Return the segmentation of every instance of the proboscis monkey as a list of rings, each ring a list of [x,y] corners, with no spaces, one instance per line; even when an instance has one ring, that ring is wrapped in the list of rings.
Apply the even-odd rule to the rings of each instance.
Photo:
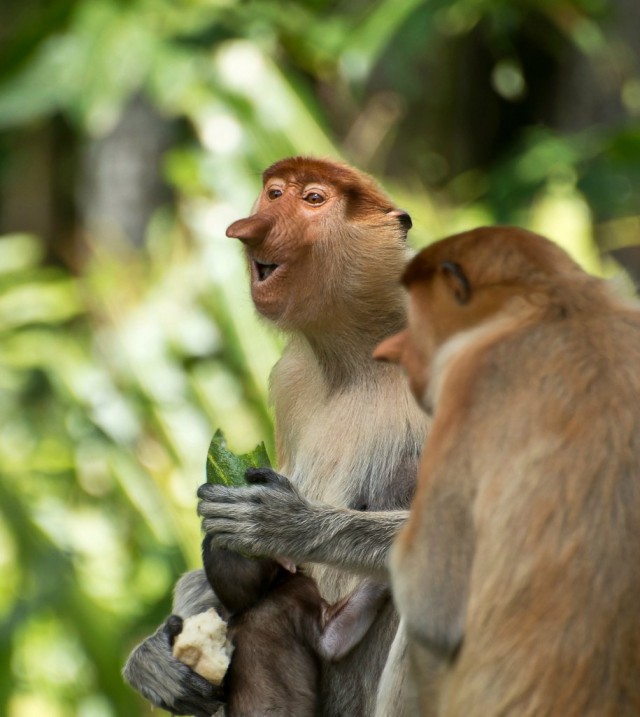
[[[290,480],[274,474],[267,484],[232,490],[212,486],[200,488],[202,523],[216,546],[251,555],[287,558],[306,567],[328,604],[342,600],[366,575],[385,582],[387,557],[393,540],[407,516],[428,419],[414,402],[400,368],[375,362],[370,354],[379,341],[404,326],[406,300],[398,279],[411,253],[405,242],[411,218],[397,208],[369,177],[343,164],[299,157],[280,161],[265,171],[263,188],[251,216],[233,223],[226,233],[243,241],[248,262],[253,300],[258,311],[288,335],[288,345],[270,377],[279,468]],[[401,717],[399,693],[403,686],[404,636],[398,634],[382,679],[382,674],[397,627],[397,614],[388,600],[362,640],[341,662],[322,664],[321,715],[359,717],[374,715]],[[188,703],[197,716],[211,714],[217,696],[170,656],[163,628],[133,651],[124,673],[130,683],[156,704]],[[201,572],[189,573],[177,587],[174,611],[184,617],[203,610],[217,602]]]
[[[408,330],[382,343],[375,355],[404,364],[417,400],[434,418],[420,463],[418,487],[409,518],[392,551],[392,586],[396,602],[407,627],[417,689],[422,691],[421,714],[443,717],[638,717],[640,709],[640,308],[614,296],[605,282],[586,274],[557,246],[540,236],[515,228],[482,228],[445,239],[418,253],[402,276],[410,297]],[[439,696],[435,701],[430,675],[439,668]]]

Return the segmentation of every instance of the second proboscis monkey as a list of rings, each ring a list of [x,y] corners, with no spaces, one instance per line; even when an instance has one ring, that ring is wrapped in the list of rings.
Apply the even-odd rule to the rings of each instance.
[[[262,485],[231,489],[211,485],[200,488],[202,524],[216,547],[238,551],[246,555],[288,559],[304,566],[319,587],[323,599],[332,605],[344,598],[366,576],[385,583],[391,544],[407,517],[428,420],[413,399],[399,367],[375,362],[371,355],[375,345],[404,326],[406,298],[398,280],[412,253],[405,240],[411,222],[407,213],[397,208],[370,178],[347,165],[325,160],[298,157],[279,161],[263,173],[263,188],[251,216],[233,223],[226,232],[243,243],[249,269],[252,299],[259,313],[287,335],[287,345],[271,376],[271,397],[274,410],[279,471],[289,479],[274,475]],[[321,717],[402,716],[400,694],[403,690],[405,645],[391,600],[387,600],[359,644],[338,663],[323,663],[320,690]],[[142,643],[130,657],[125,674],[130,683],[157,704],[187,703],[204,715],[218,697],[170,658],[162,629]],[[185,616],[217,602],[201,573],[190,573],[177,587],[175,613]]]
[[[377,356],[404,364],[417,400],[434,418],[421,460],[418,487],[411,514],[394,547],[392,561],[393,593],[409,634],[414,681],[421,694],[420,714],[442,717],[637,717],[640,713],[640,311],[637,305],[617,298],[604,281],[585,274],[560,248],[538,235],[512,228],[482,228],[443,240],[422,251],[410,263],[402,279],[410,294],[409,329],[380,345]]]

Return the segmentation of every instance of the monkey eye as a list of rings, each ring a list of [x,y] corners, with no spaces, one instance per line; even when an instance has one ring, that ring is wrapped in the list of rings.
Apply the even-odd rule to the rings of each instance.
[[[277,188],[272,188],[267,191],[267,195],[270,200],[274,200],[280,197],[283,193],[281,189]]]
[[[317,192],[313,191],[314,192],[310,192],[303,197],[304,201],[310,204],[315,205],[319,205],[325,202],[325,197],[321,194]]]

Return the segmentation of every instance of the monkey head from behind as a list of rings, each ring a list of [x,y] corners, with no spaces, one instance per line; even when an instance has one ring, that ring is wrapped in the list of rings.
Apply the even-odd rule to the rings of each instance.
[[[413,674],[421,714],[442,717],[536,717],[543,714],[567,717],[637,717],[640,713],[640,540],[640,308],[616,295],[603,280],[588,275],[559,247],[540,236],[514,227],[481,228],[445,239],[423,250],[410,262],[402,278],[410,297],[408,329],[380,344],[376,356],[403,364],[417,400],[434,418],[420,461],[417,490],[408,520],[394,543],[390,564],[394,598],[407,627]],[[432,674],[440,674],[438,689],[429,683]]]

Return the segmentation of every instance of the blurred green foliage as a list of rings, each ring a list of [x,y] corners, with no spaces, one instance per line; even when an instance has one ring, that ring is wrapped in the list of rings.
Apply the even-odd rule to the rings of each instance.
[[[134,714],[139,700],[122,683],[119,673],[134,634],[139,636],[166,615],[171,587],[178,573],[198,564],[200,536],[195,510],[195,490],[205,479],[206,451],[213,425],[224,424],[238,445],[251,446],[272,432],[264,395],[268,371],[276,355],[276,346],[265,338],[251,342],[251,327],[255,322],[245,298],[244,309],[209,284],[201,255],[172,256],[162,268],[131,255],[92,262],[81,280],[39,264],[39,245],[33,237],[14,235],[0,240],[0,463],[2,467],[0,553],[4,579],[0,603],[2,618],[2,663],[14,680],[2,683],[2,714]],[[258,352],[253,361],[244,360],[242,342]],[[226,328],[224,345],[217,324]],[[242,323],[243,340],[234,333]]]
[[[247,213],[258,190],[261,169],[285,155],[308,154],[343,157],[376,174],[414,219],[413,242],[417,246],[454,231],[489,222],[517,222],[553,237],[593,272],[616,270],[605,250],[638,243],[640,168],[640,80],[637,43],[625,30],[634,26],[607,0],[354,0],[49,0],[6,0],[0,12],[0,212],[22,200],[24,223],[5,221],[0,246],[0,673],[0,713],[9,717],[105,717],[150,713],[148,706],[122,682],[119,672],[129,650],[170,612],[170,589],[181,571],[199,565],[200,536],[194,490],[205,478],[205,459],[213,427],[222,426],[233,450],[248,451],[263,439],[274,456],[266,386],[281,341],[254,317],[238,246],[223,237],[227,223]],[[83,179],[82,164],[99,164],[93,148],[116,130],[128,107],[140,97],[172,131],[157,171],[171,195],[151,216],[142,246],[118,229],[90,227],[80,207],[91,188]],[[29,216],[45,200],[30,179],[45,164],[55,207],[71,204],[72,222],[53,222],[52,236],[29,234]],[[29,151],[49,131],[64,143],[34,156],[25,175],[17,153]]]

